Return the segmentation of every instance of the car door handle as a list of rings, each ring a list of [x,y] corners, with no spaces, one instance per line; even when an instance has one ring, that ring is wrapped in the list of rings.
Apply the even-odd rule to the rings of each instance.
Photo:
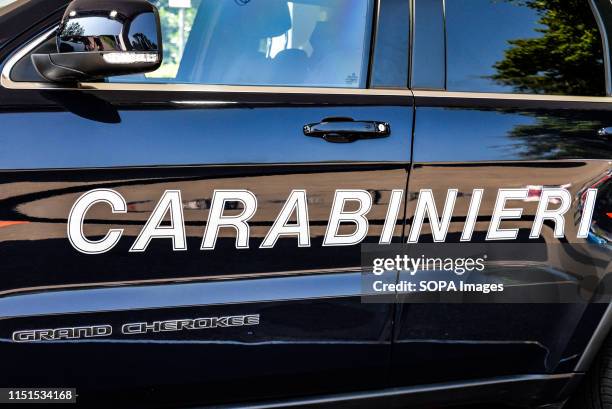
[[[353,142],[359,139],[367,139],[380,138],[389,136],[391,131],[388,123],[379,121],[357,121],[350,118],[340,118],[335,117],[331,118],[324,118],[321,122],[304,125],[303,129],[304,135],[312,137],[319,137],[329,142],[338,143],[348,143]]]
[[[599,130],[598,133],[599,136],[604,136],[611,137],[612,135],[612,127],[606,127]]]

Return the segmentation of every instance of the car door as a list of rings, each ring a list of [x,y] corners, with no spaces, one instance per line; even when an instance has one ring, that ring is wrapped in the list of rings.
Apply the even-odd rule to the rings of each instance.
[[[54,47],[54,31],[63,11],[49,6],[47,21],[32,21],[28,30],[2,46],[0,188],[0,303],[2,367],[0,384],[4,386],[75,386],[81,402],[93,404],[147,402],[154,406],[232,402],[380,388],[387,384],[393,306],[360,303],[360,247],[322,245],[336,190],[365,190],[372,198],[366,241],[379,241],[392,191],[406,187],[411,154],[413,99],[406,87],[407,69],[408,6],[399,1],[344,1],[300,0],[265,2],[192,2],[191,7],[176,8],[164,1],[158,2],[165,42],[164,65],[154,74],[112,78],[102,82],[59,87],[43,81],[32,68],[28,56]],[[247,246],[236,241],[245,232],[221,226],[211,248],[200,249],[216,194],[231,191],[251,192],[258,206],[249,223]],[[293,190],[306,192],[309,243],[299,243],[295,235],[282,236],[267,249],[260,246]],[[92,203],[82,215],[82,240],[96,242],[119,230],[120,240],[100,254],[86,254],[69,240],[69,217],[76,204],[92,191],[110,193],[119,203],[118,207],[104,200]],[[168,192],[179,192],[180,206],[164,213],[156,228],[172,227],[184,218],[186,241],[180,244],[167,237],[154,237],[135,252],[133,246],[142,229]],[[248,204],[232,196],[217,207],[224,216],[242,215]],[[387,125],[385,136],[336,132],[379,123]],[[402,239],[403,203],[393,230],[393,241]],[[351,235],[355,226],[343,222],[338,233]],[[6,13],[0,25],[10,24],[12,13]],[[378,25],[385,18],[396,32]],[[207,324],[193,330],[194,321]]]
[[[502,221],[502,228],[519,229],[517,238],[504,243],[520,243],[555,250],[556,256],[530,261],[526,254],[513,254],[520,267],[503,266],[497,271],[503,281],[527,289],[527,283],[546,285],[561,277],[576,285],[595,269],[601,274],[609,271],[610,235],[602,210],[595,216],[587,240],[576,237],[586,189],[600,186],[597,209],[610,202],[609,190],[600,188],[610,179],[612,151],[609,136],[600,130],[611,125],[609,52],[603,15],[610,12],[609,1],[590,8],[588,2],[555,2],[425,1],[415,1],[412,83],[416,106],[413,160],[408,191],[407,215],[410,226],[421,189],[432,189],[440,215],[450,188],[459,191],[445,242],[460,243],[475,188],[484,192],[470,243],[486,243],[498,189],[526,189],[528,193],[523,200],[509,201],[507,207],[524,209],[521,218]],[[399,309],[392,363],[395,383],[403,385],[479,380],[526,375],[582,372],[589,366],[581,358],[607,305],[569,302],[544,303],[536,297],[530,302],[480,304],[476,303],[403,303]],[[572,194],[571,209],[565,214],[565,235],[560,239],[553,233],[554,224],[546,223],[538,239],[529,237],[541,191],[547,188],[565,188]],[[431,226],[427,221],[418,242],[433,242]],[[544,278],[531,281],[519,278],[527,271]],[[542,386],[537,386],[531,396],[541,396]],[[575,32],[565,30],[568,26],[577,27]]]

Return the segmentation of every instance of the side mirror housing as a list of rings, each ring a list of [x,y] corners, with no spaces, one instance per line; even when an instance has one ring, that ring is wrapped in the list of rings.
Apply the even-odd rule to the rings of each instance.
[[[163,57],[160,19],[157,9],[146,0],[74,0],[69,5],[65,12],[56,36],[57,53],[32,55],[32,62],[40,75],[52,82],[73,82],[97,80],[112,76],[151,72],[160,67]]]

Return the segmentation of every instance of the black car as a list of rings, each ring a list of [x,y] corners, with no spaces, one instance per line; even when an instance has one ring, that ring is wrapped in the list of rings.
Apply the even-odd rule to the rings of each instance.
[[[0,389],[0,402],[72,402],[85,407],[194,407],[227,405],[253,407],[436,407],[475,404],[485,407],[612,408],[612,321],[607,274],[612,272],[612,3],[608,0],[72,0],[0,0]],[[398,267],[392,257],[370,263],[372,254],[407,250],[425,263],[428,251],[452,254],[452,272],[469,270],[474,282],[460,281],[461,300],[449,292],[452,280],[425,281],[423,296],[411,294],[410,279],[428,277],[421,267]],[[374,291],[384,287],[381,297],[367,292],[372,278]],[[378,281],[377,266],[384,269],[388,282]],[[543,297],[541,289],[553,289],[554,297]]]

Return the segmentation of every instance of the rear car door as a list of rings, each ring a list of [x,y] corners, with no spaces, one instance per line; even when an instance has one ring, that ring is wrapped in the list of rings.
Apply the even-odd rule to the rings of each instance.
[[[58,87],[41,80],[29,62],[30,53],[54,47],[54,32],[64,7],[42,2],[36,5],[48,15],[2,45],[2,86],[0,90],[1,149],[0,154],[0,319],[2,367],[1,386],[76,386],[80,401],[94,403],[134,399],[156,405],[220,403],[385,387],[391,339],[392,305],[360,303],[360,246],[322,246],[336,189],[366,190],[373,198],[366,241],[379,242],[392,189],[405,189],[411,156],[413,100],[407,86],[408,2],[360,0],[232,1],[196,1],[188,2],[157,2],[164,32],[164,64],[153,74],[111,78],[103,82]],[[236,228],[221,227],[213,250],[200,250],[215,191],[248,190],[257,197],[257,211],[249,221],[248,247],[238,245]],[[100,240],[111,230],[123,229],[118,244],[103,254],[83,254],[67,238],[68,215],[80,196],[93,190],[114,191],[125,199],[126,212],[116,212],[104,201],[91,206],[83,218],[83,235],[90,241]],[[179,190],[187,242],[179,247],[169,238],[152,238],[141,251],[129,251],[162,195]],[[298,243],[296,236],[282,236],[269,248],[259,247],[292,191],[306,191],[310,243]],[[380,138],[334,140],[334,135],[305,135],[306,124],[350,126],[352,121],[387,123],[391,134]],[[103,332],[110,326],[112,335],[95,338],[65,337],[66,331],[82,328]],[[247,205],[239,200],[227,200],[220,205],[224,215],[241,215]],[[177,320],[216,322],[202,330],[180,330]],[[3,30],[22,13],[0,13]],[[401,240],[403,205],[393,235],[393,241]],[[355,226],[344,222],[339,234],[351,234]],[[391,34],[378,21],[385,19],[395,31]],[[174,224],[167,213],[161,227]]]
[[[524,209],[521,218],[502,221],[501,228],[518,229],[518,237],[508,242],[547,246],[558,255],[534,261],[516,253],[518,264],[502,266],[497,273],[508,284],[529,286],[519,278],[525,271],[541,277],[540,285],[546,285],[561,277],[576,285],[596,268],[600,273],[609,271],[610,249],[609,214],[602,210],[610,201],[609,184],[612,152],[609,134],[602,130],[612,124],[608,35],[610,22],[601,17],[610,14],[610,2],[577,2],[459,0],[439,1],[415,1],[412,83],[416,105],[413,161],[408,193],[407,216],[410,225],[420,189],[432,189],[440,215],[449,189],[459,190],[446,242],[460,243],[474,189],[485,190],[470,242],[485,243],[499,189],[528,189],[524,200],[509,201],[507,207]],[[537,401],[544,393],[539,381],[554,381],[554,374],[580,372],[588,368],[590,338],[608,305],[565,302],[549,304],[533,299],[532,303],[463,304],[459,303],[402,304],[399,310],[393,360],[394,381],[402,385],[508,378],[516,380],[523,375],[542,375],[526,383],[535,388],[528,394]],[[566,188],[572,195],[572,205],[565,217],[565,236],[558,239],[553,233],[554,224],[547,223],[538,239],[529,238],[540,194],[544,188]],[[578,239],[576,232],[586,189],[600,187],[595,212],[588,239]],[[427,223],[418,241],[433,242],[431,230]],[[497,393],[497,399],[511,399],[512,393],[503,396]],[[408,368],[430,368],[417,372]],[[492,391],[502,391],[498,383]]]

